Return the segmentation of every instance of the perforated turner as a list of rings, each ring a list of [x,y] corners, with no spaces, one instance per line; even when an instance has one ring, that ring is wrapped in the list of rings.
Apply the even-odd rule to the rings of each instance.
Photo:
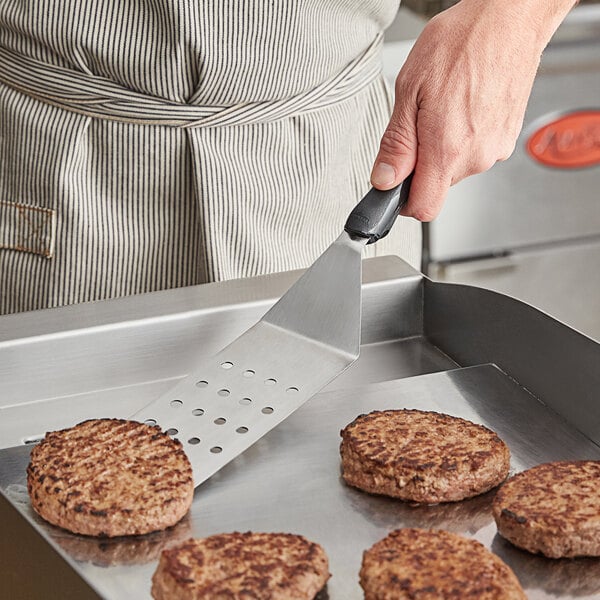
[[[258,322],[219,353],[196,368],[167,393],[131,417],[150,424],[158,423],[161,428],[181,441],[193,467],[195,486],[199,485],[268,432],[352,364],[359,357],[361,312],[361,259],[363,247],[387,235],[407,197],[410,184],[410,179],[387,193],[372,189],[352,211],[340,236]]]

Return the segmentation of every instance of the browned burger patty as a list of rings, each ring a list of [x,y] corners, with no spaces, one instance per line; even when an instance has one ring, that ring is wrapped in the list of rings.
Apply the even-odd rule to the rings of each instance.
[[[307,540],[303,536],[281,533],[234,533],[216,535],[203,539],[192,539],[162,552],[158,567],[152,578],[152,596],[157,600],[197,600],[244,600],[248,599],[273,600],[312,600],[323,587],[329,577],[327,556],[320,546]]]
[[[519,547],[533,553],[541,553],[550,558],[585,556],[600,556],[600,461],[566,461],[542,464],[520,473],[511,478],[499,489],[493,503],[493,512],[500,535]]]
[[[400,529],[392,532],[364,553],[360,575],[360,583],[365,593],[365,600],[444,600],[470,598],[480,600],[525,600],[526,596],[512,570],[499,558],[478,542],[444,531],[413,529]]]
[[[33,448],[27,472],[28,491],[34,510],[47,521],[75,533],[107,537],[142,534],[166,528],[178,522],[188,512],[193,496],[193,485],[191,465],[179,442],[162,433],[159,427],[119,419],[100,419],[86,421],[68,429],[47,433],[44,439]]]
[[[509,448],[492,430],[464,419],[439,413],[405,409],[378,411],[360,416],[341,431],[342,441],[340,449],[342,460],[342,474],[345,481],[350,485],[371,493],[385,495],[419,503],[434,503],[460,500],[484,493],[502,482],[508,475],[510,456]]]

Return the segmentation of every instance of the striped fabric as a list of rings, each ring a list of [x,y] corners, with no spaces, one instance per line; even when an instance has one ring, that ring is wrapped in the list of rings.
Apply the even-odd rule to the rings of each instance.
[[[378,66],[382,31],[395,15],[398,0],[216,1],[134,0],[68,0],[0,0],[0,314],[29,310],[309,266],[338,234],[349,211],[368,188],[369,169],[390,110],[389,95]],[[394,252],[419,265],[419,226],[406,218],[387,239],[369,248],[372,254]]]
[[[154,98],[126,88],[107,79],[56,66],[49,68],[47,64],[0,48],[0,81],[31,96],[46,102],[87,116],[150,125],[164,125],[193,128],[202,127],[217,127],[272,122],[307,111],[318,110],[352,97],[361,89],[378,77],[380,71],[377,60],[383,35],[378,35],[368,49],[349,63],[345,68],[333,77],[302,93],[280,99],[242,102],[229,106],[201,106]]]

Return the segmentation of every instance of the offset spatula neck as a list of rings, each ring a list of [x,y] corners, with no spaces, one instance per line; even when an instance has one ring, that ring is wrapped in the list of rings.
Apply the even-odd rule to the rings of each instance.
[[[329,347],[333,351],[346,354],[353,360],[358,357],[360,344],[360,329],[357,325],[361,319],[361,268],[362,250],[366,243],[366,238],[353,238],[344,231],[339,237],[300,278],[294,285],[265,315],[262,320]]]

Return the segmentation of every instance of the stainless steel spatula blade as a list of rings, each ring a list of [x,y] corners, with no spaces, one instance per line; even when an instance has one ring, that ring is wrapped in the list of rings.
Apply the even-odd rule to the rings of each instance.
[[[219,353],[196,368],[172,389],[133,416],[137,420],[158,425],[181,441],[192,465],[195,485],[199,485],[283,420],[343,371],[358,358],[360,345],[361,309],[362,248],[387,234],[407,196],[399,187],[383,193],[372,189],[354,209],[346,222],[345,231],[317,260],[259,322]]]
[[[357,359],[360,345],[361,277],[361,253],[367,239],[353,239],[345,231],[301,277],[262,319],[218,354],[197,367],[171,390],[133,416],[135,420],[158,424],[181,441],[193,467],[195,485],[199,485],[283,420]]]

